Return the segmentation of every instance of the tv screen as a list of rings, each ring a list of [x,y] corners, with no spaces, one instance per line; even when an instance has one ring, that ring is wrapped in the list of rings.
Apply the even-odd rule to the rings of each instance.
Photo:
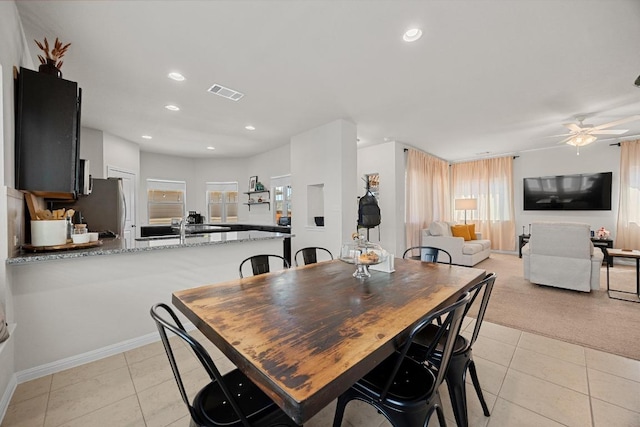
[[[570,175],[524,178],[524,210],[611,210],[612,172],[604,172],[602,173],[590,173]]]

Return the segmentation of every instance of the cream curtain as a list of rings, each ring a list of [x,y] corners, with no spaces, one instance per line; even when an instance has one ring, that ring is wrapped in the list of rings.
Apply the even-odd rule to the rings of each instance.
[[[626,141],[621,143],[620,180],[620,193],[617,226],[615,241],[615,247],[620,248],[625,248],[640,249],[640,140]]]
[[[406,247],[420,246],[421,230],[427,227],[432,221],[439,220],[449,221],[450,216],[449,166],[448,162],[413,149],[409,149],[407,157],[406,184]]]
[[[451,175],[453,199],[460,198],[475,198],[479,201],[477,211],[467,211],[467,223],[476,223],[476,231],[481,231],[483,239],[490,239],[492,249],[497,250],[513,251],[516,246],[515,238],[516,234],[513,197],[513,158],[509,156],[455,164],[451,165]],[[464,217],[464,211],[454,211],[456,221],[462,222]]]

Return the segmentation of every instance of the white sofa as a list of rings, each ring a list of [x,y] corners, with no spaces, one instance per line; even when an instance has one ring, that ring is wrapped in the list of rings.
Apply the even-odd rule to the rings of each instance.
[[[604,256],[601,250],[595,247],[590,239],[590,228],[589,224],[550,222],[537,222],[532,224],[530,241],[523,248],[522,252],[524,275],[525,279],[537,284],[557,287],[586,292],[600,288],[600,270]]]
[[[440,221],[434,221],[427,229],[422,229],[421,245],[436,247],[445,250],[451,254],[453,264],[468,266],[473,266],[483,260],[490,257],[491,240],[483,240],[481,234],[476,232],[476,240],[465,241],[463,237],[453,237],[451,230],[451,226],[456,224]]]

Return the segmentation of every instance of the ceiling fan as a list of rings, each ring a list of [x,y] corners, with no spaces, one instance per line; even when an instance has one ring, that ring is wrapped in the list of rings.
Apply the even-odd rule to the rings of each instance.
[[[608,129],[608,128],[632,121],[640,119],[640,115],[635,115],[622,119],[595,126],[591,124],[582,124],[585,119],[585,116],[576,117],[579,123],[568,123],[562,124],[570,130],[570,133],[555,136],[564,136],[568,137],[558,143],[565,143],[576,147],[578,151],[577,153],[579,156],[579,147],[584,146],[596,141],[597,137],[596,135],[621,135],[629,131],[626,129]]]

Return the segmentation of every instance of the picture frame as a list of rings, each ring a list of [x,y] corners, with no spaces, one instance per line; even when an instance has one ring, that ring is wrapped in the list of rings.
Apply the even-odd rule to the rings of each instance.
[[[251,176],[249,182],[249,192],[251,192],[256,191],[256,185],[258,181],[258,176]]]

